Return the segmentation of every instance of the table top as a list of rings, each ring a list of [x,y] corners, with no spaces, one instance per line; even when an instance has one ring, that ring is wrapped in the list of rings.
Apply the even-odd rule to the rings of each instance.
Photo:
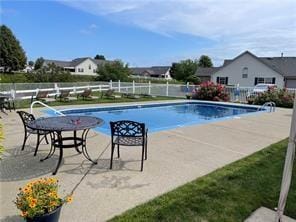
[[[53,131],[75,131],[88,129],[97,127],[103,124],[103,120],[99,118],[90,116],[58,116],[54,117],[43,117],[32,121],[32,122],[28,123],[28,127],[34,129],[34,130]]]

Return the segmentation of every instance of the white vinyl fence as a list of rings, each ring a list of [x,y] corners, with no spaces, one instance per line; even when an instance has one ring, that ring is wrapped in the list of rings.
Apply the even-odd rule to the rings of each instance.
[[[71,90],[71,94],[81,93],[86,89],[92,89],[93,92],[100,91],[98,92],[106,91],[112,89],[120,93],[145,94],[160,96],[177,97],[181,97],[185,98],[185,94],[192,92],[195,86],[189,85],[180,85],[165,83],[167,84],[158,84],[144,83],[126,82],[122,82],[118,81],[114,82],[110,81],[111,82],[92,82],[54,83],[8,83],[0,84],[0,92],[3,94],[7,94],[11,95],[14,99],[30,99],[32,96],[35,97],[38,91],[48,91],[50,96],[53,96],[60,93],[61,90]]]
[[[35,96],[39,90],[42,91],[48,91],[50,96],[53,96],[60,93],[61,90],[71,90],[71,94],[74,94],[82,92],[86,89],[91,89],[95,92],[97,91],[101,92],[109,89],[113,89],[117,92],[122,93],[143,94],[147,94],[151,95],[160,96],[174,97],[185,98],[186,94],[191,93],[197,86],[186,84],[183,85],[179,84],[171,84],[168,82],[164,84],[146,83],[125,82],[115,81],[117,82],[111,81],[109,82],[79,82],[51,83],[8,83],[0,84],[0,92],[3,94],[7,94],[11,95],[15,99],[29,99]],[[247,102],[247,97],[253,93],[253,87],[239,87],[239,88],[228,86],[224,89],[230,96],[230,100],[233,101]],[[296,89],[287,89],[291,92],[295,93]]]

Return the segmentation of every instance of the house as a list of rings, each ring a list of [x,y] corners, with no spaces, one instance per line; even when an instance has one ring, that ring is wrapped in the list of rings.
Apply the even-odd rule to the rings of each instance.
[[[34,67],[29,65],[26,65],[24,69],[21,71],[28,73],[32,72],[34,69]]]
[[[197,75],[201,81],[202,82],[212,81],[211,80],[211,76],[221,68],[219,67],[198,67],[195,73],[195,75]]]
[[[207,68],[201,68],[197,70],[196,75],[208,79],[210,76],[211,81],[222,84],[229,85],[236,85],[238,84],[243,87],[252,87],[260,83],[275,84],[279,87],[296,88],[296,57],[284,57],[283,55],[279,57],[258,57],[250,52],[246,51],[231,60],[226,59],[221,67]]]
[[[136,67],[130,68],[132,75],[139,77],[148,78],[161,78],[169,80],[172,79],[170,73],[170,66],[153,66],[151,67]]]
[[[99,66],[105,64],[106,62],[110,62],[110,61],[94,59],[89,57],[86,57],[82,58],[77,58],[71,61],[50,60],[46,59],[44,61],[43,66],[47,66],[47,65],[52,63],[56,65],[57,66],[62,67],[64,70],[69,71],[70,71],[71,74],[82,75],[96,75],[96,71],[98,67]]]

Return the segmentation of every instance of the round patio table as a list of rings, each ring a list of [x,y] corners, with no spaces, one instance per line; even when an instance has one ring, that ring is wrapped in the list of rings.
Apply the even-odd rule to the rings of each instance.
[[[104,121],[100,118],[88,116],[58,116],[56,117],[45,117],[39,118],[28,123],[28,127],[34,130],[41,131],[46,131],[50,132],[51,140],[51,148],[49,154],[44,158],[39,161],[43,161],[51,157],[55,152],[56,148],[59,148],[59,159],[56,168],[53,173],[54,176],[59,169],[63,156],[63,149],[68,148],[75,148],[78,153],[82,153],[86,159],[97,165],[97,162],[91,159],[87,151],[86,146],[86,141],[87,135],[90,129],[102,125]],[[73,131],[73,137],[63,137],[61,132],[70,132]],[[77,137],[77,131],[82,131],[81,137]],[[81,145],[81,150],[78,149]]]

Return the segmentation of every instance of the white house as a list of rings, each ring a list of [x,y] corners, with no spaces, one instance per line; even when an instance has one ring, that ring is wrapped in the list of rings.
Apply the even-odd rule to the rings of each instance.
[[[231,60],[224,60],[224,64],[220,67],[216,67],[209,69],[205,69],[197,70],[196,75],[207,79],[211,79],[211,81],[227,85],[236,85],[238,84],[243,87],[252,87],[259,83],[263,83],[276,84],[279,88],[285,87],[292,88],[296,88],[296,57],[286,57],[282,56],[278,57],[258,57],[248,51],[246,51],[238,56]]]
[[[154,66],[150,67],[136,67],[130,68],[132,75],[140,77],[157,78],[161,78],[169,80],[172,79],[170,73],[170,67],[168,66]]]
[[[103,60],[99,60],[88,57],[84,57],[86,58],[78,58],[71,61],[50,60],[45,59],[44,62],[43,66],[47,66],[49,64],[53,63],[57,66],[61,67],[65,70],[70,71],[71,74],[82,75],[96,75],[96,71],[98,67],[99,66],[110,61]]]

